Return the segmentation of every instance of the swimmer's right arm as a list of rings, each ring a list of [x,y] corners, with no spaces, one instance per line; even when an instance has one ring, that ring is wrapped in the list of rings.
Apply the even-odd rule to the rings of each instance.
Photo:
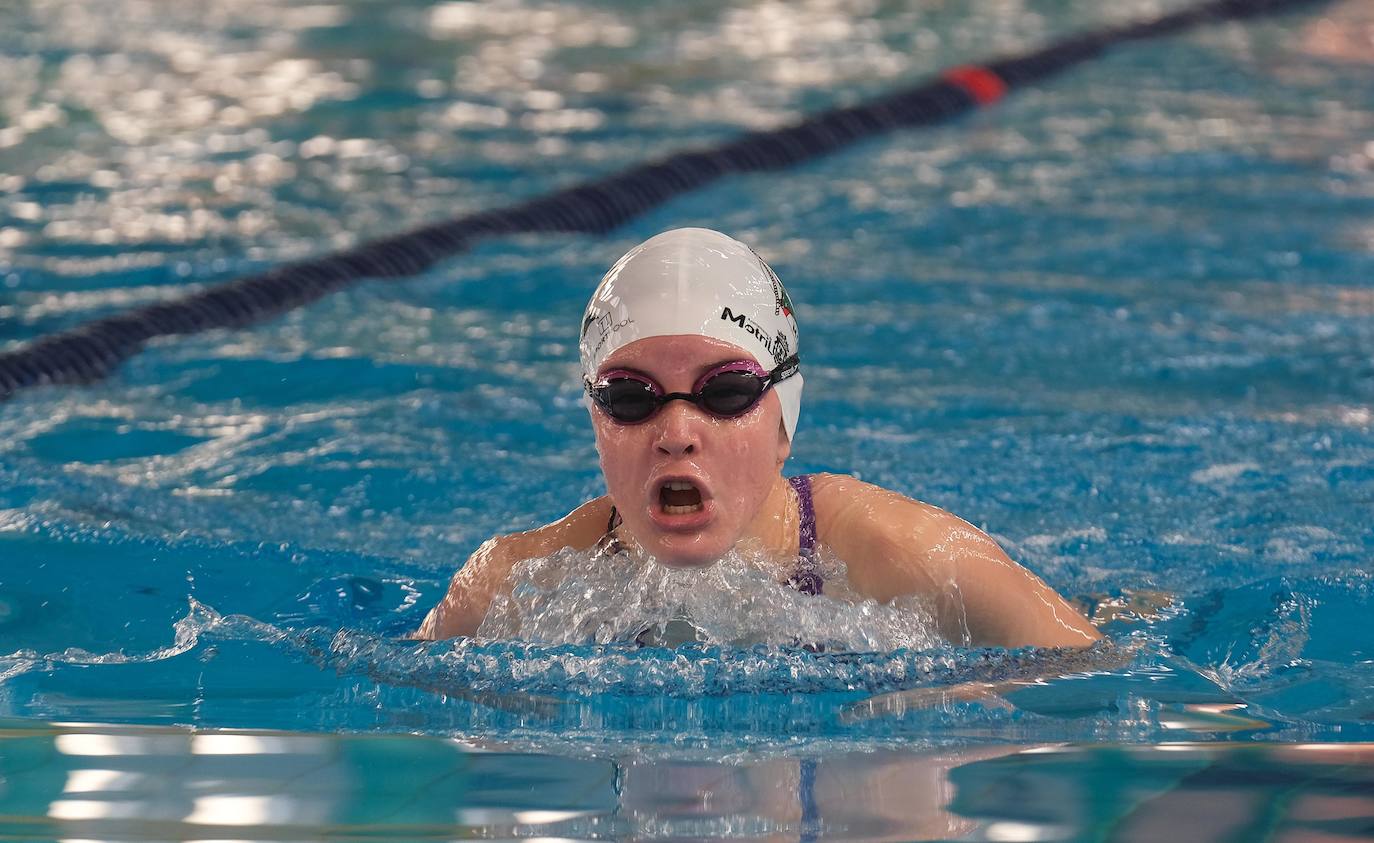
[[[512,567],[521,557],[516,544],[522,536],[498,536],[482,544],[453,576],[446,594],[427,616],[414,637],[426,640],[436,640],[475,634],[492,601],[501,591]]]
[[[495,597],[509,593],[511,569],[520,561],[549,555],[565,547],[584,549],[592,546],[602,536],[610,509],[609,498],[602,497],[584,504],[562,519],[529,532],[498,536],[485,542],[453,576],[446,594],[427,616],[413,637],[426,640],[436,640],[475,634]]]

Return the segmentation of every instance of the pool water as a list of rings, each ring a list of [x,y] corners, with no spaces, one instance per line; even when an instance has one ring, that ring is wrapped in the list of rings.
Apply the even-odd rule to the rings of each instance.
[[[1159,839],[1369,839],[1374,715],[1374,282],[1374,85],[1371,16],[1356,3],[1327,6],[1125,46],[976,114],[932,129],[896,133],[796,169],[727,179],[673,201],[605,236],[546,235],[492,241],[417,278],[364,283],[260,326],[158,342],[99,385],[29,390],[0,406],[0,839],[450,839],[468,836],[585,839]],[[482,2],[327,3],[44,0],[0,11],[0,348],[285,261],[549,191],[681,149],[709,145],[971,62],[1187,4],[976,0],[921,8],[882,3],[719,4]],[[603,489],[576,377],[576,319],[600,273],[634,242],[678,224],[718,227],[756,245],[785,281],[797,308],[807,388],[789,472],[847,472],[961,514],[1091,615],[1115,645],[1081,654],[933,646],[817,653],[773,642],[637,649],[624,644],[406,641],[468,554],[489,535],[547,523]]]

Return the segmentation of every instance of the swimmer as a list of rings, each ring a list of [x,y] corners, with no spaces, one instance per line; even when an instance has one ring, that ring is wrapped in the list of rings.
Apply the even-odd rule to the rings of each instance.
[[[511,590],[510,573],[517,563],[568,548],[630,553],[635,558],[681,569],[708,566],[734,548],[746,550],[782,582],[824,600],[825,581],[815,559],[819,547],[845,562],[852,591],[883,603],[905,595],[919,596],[931,607],[942,637],[961,645],[1084,647],[1102,637],[1094,626],[1040,579],[1010,559],[989,536],[948,512],[843,474],[781,476],[798,426],[803,379],[792,303],[773,270],[746,245],[715,231],[687,227],[659,234],[631,250],[610,269],[593,294],[581,323],[580,356],[588,407],[608,494],[583,504],[559,521],[527,532],[496,537],[483,544],[453,578],[447,594],[421,624],[417,637],[435,639],[475,634],[494,598]]]

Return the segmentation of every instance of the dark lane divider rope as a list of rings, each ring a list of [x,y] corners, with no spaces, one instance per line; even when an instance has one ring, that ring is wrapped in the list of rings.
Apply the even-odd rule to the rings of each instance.
[[[680,194],[706,185],[725,175],[786,168],[897,128],[929,125],[996,101],[1010,90],[1033,83],[1096,56],[1112,45],[1173,34],[1209,22],[1243,19],[1293,8],[1315,0],[1221,0],[1146,21],[1071,37],[1029,54],[950,70],[933,80],[852,106],[824,111],[792,127],[749,133],[715,148],[681,153],[506,208],[482,212],[362,244],[350,250],[288,264],[169,301],[94,320],[74,329],[41,337],[0,358],[0,401],[23,388],[45,384],[88,383],[104,377],[153,338],[247,325],[312,302],[330,293],[367,278],[398,278],[420,274],[442,259],[461,253],[483,239],[523,232],[604,233]]]

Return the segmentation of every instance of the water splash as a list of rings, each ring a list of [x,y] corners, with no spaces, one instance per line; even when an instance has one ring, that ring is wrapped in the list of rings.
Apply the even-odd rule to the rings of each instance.
[[[810,649],[845,652],[931,649],[942,645],[930,609],[916,598],[900,598],[884,604],[859,596],[849,584],[844,562],[823,553],[813,563],[826,583],[823,597],[804,594],[784,583],[763,555],[747,549],[735,550],[705,569],[674,569],[624,551],[616,553],[563,549],[549,556],[520,562],[511,572],[512,592],[496,598],[475,637],[485,641],[517,639],[546,645],[632,642],[670,647],[685,643],[742,647],[758,645],[804,646]]]
[[[18,665],[27,665],[24,669],[35,666],[74,665],[110,665],[143,663],[161,661],[191,651],[199,642],[201,634],[222,623],[224,619],[218,613],[190,597],[190,608],[187,615],[173,623],[173,643],[146,653],[130,653],[120,650],[104,653],[95,653],[80,647],[69,647],[59,652],[43,654],[31,649],[23,649],[0,656],[0,664],[13,663],[8,670],[0,673],[0,680],[7,678]]]
[[[354,629],[315,626],[291,631],[243,615],[224,615],[193,599],[190,611],[178,625],[192,647],[197,640],[254,641],[288,649],[304,659],[347,675],[362,675],[385,684],[429,690],[455,696],[518,694],[568,698],[600,696],[702,698],[760,694],[881,693],[923,686],[1033,679],[1053,672],[1094,670],[1118,659],[1110,644],[1082,651],[970,649],[947,646],[901,647],[886,650],[821,652],[760,642],[745,646],[696,642],[673,648],[638,646],[628,641],[583,644],[465,638],[436,642],[416,642]]]
[[[1294,728],[1226,691],[1194,669],[1145,642],[1126,647],[1106,642],[1085,650],[933,648],[862,652],[821,651],[766,643],[742,645],[690,643],[675,648],[638,646],[628,641],[577,644],[467,638],[422,643],[344,624],[272,624],[190,600],[188,613],[176,623],[176,644],[139,655],[66,652],[34,657],[28,677],[7,687],[12,702],[0,695],[0,708],[53,719],[102,719],[228,726],[243,725],[242,694],[292,700],[272,721],[277,728],[420,731],[503,741],[532,741],[542,747],[649,747],[652,752],[720,753],[722,747],[793,746],[819,741],[965,741],[973,729],[982,739],[1013,740],[1161,739],[1181,734]],[[157,691],[131,690],[128,678],[148,671],[113,673],[130,662],[143,662],[163,677]],[[1319,724],[1298,724],[1309,735],[1321,733]],[[1206,713],[1215,710],[1246,712],[1244,717]],[[247,686],[236,678],[257,671]],[[92,676],[90,664],[108,671]]]
[[[199,643],[202,633],[213,628],[222,621],[222,616],[190,597],[190,608],[187,615],[173,623],[173,640],[171,644],[145,653],[128,653],[121,649],[104,653],[96,653],[80,647],[69,647],[59,652],[43,653],[27,648],[0,655],[0,684],[31,670],[50,670],[63,665],[87,666],[136,664],[162,661],[191,651]]]
[[[292,636],[295,643],[317,660],[343,673],[361,672],[383,682],[419,686],[448,693],[464,691],[582,696],[609,695],[625,697],[697,697],[850,692],[880,693],[929,685],[1025,680],[1065,671],[1090,671],[1114,661],[1109,645],[1082,651],[940,649],[829,653],[760,644],[749,647],[691,644],[672,649],[636,646],[624,643],[554,646],[513,641],[487,642],[469,639],[414,645],[348,630],[333,632],[316,629]]]

